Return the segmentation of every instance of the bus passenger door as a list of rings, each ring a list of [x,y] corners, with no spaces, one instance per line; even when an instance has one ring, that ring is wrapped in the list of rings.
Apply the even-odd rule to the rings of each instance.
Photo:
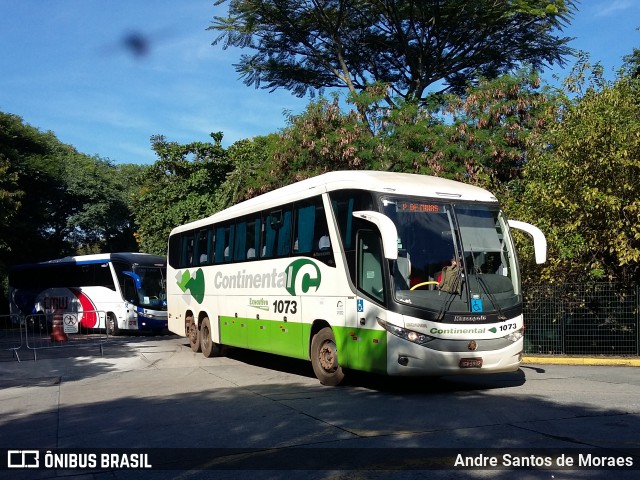
[[[358,294],[356,298],[356,311],[357,326],[353,330],[351,345],[348,349],[349,362],[351,367],[368,371],[386,373],[386,331],[380,328],[377,321],[378,317],[386,321],[386,311],[384,307],[387,300],[388,290],[384,272],[384,260],[381,238],[377,231],[370,230],[360,230],[357,235],[356,277]]]

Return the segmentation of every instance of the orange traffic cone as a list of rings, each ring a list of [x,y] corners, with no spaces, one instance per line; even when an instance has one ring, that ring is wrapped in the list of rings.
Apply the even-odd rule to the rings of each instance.
[[[63,321],[63,317],[61,313],[55,312],[53,317],[52,326],[52,330],[50,336],[51,341],[56,342],[63,342],[68,341],[68,337],[64,330]]]

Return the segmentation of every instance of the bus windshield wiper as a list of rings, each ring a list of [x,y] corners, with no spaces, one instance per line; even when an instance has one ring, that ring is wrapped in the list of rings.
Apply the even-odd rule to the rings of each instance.
[[[495,297],[486,284],[483,278],[481,273],[475,273],[475,276],[479,285],[480,285],[483,291],[489,299],[491,303],[494,308],[498,313],[498,320],[506,320],[506,316],[499,305],[499,303]]]
[[[488,287],[482,276],[483,275],[480,269],[476,264],[475,256],[473,250],[471,250],[471,255],[473,272],[478,284],[480,285],[482,289],[484,294],[488,297],[494,309],[497,311],[499,320],[506,320],[506,317],[503,312],[499,305],[499,303],[493,294]]]

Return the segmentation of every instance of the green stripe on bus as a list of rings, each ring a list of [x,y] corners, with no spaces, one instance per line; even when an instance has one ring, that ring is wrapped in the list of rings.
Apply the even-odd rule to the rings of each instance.
[[[223,316],[220,319],[220,342],[225,345],[240,347],[296,358],[309,360],[310,333],[311,325],[305,323],[289,322],[274,320],[243,318]],[[340,364],[344,367],[378,373],[386,373],[387,351],[386,332],[382,330],[338,327],[333,326],[333,330],[337,345]]]
[[[387,374],[387,332],[383,330],[376,330],[357,328],[333,327],[333,329],[339,351],[339,361],[344,367],[371,372]]]
[[[308,359],[308,339],[310,326],[306,324],[274,320],[228,317],[222,316],[220,320],[220,342],[225,345],[247,348],[302,359]]]

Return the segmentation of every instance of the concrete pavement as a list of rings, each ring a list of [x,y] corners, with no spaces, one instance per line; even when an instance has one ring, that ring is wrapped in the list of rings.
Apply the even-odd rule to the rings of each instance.
[[[527,357],[521,372],[488,379],[437,382],[408,392],[373,388],[333,388],[320,386],[308,362],[245,354],[209,359],[191,351],[184,340],[170,335],[157,337],[121,337],[108,340],[101,353],[98,346],[59,348],[39,351],[35,362],[27,349],[20,349],[20,363],[6,351],[0,353],[0,449],[151,448],[283,448],[302,446],[381,446],[458,447],[567,447],[571,436],[561,427],[569,421],[580,446],[597,431],[597,445],[604,446],[627,439],[628,445],[637,445],[636,394],[620,381],[597,382],[581,377],[581,388],[591,388],[588,405],[576,405],[572,397],[563,399],[568,380],[564,374],[544,373],[534,366],[558,357]],[[110,470],[89,475],[73,474],[77,480],[140,478],[139,472]],[[11,471],[11,480],[57,478],[71,473],[41,471]],[[233,472],[205,471],[200,476],[153,473],[149,478],[238,478]],[[431,478],[514,478],[487,471],[468,476],[459,471],[434,473]],[[307,478],[366,478],[355,473],[338,476],[323,476],[318,473]],[[267,471],[263,478],[291,478],[291,470],[279,476]],[[567,361],[585,365],[586,359],[567,357]],[[424,478],[424,473],[410,472],[405,478]],[[244,478],[254,480],[261,476],[250,470]],[[616,394],[617,404],[599,397]],[[545,471],[531,478],[550,478]],[[617,378],[629,376],[623,370]],[[528,471],[517,477],[526,479]]]

